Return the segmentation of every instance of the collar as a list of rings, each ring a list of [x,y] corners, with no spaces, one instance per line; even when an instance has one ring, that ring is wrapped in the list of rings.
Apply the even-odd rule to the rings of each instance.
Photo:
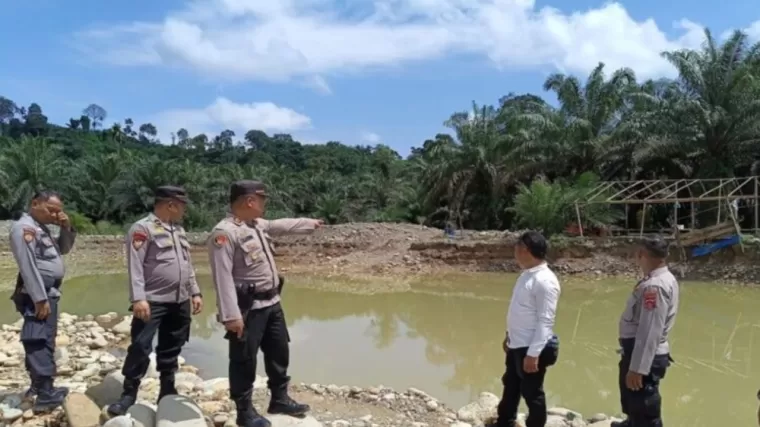
[[[243,221],[230,212],[228,212],[225,219],[237,226],[240,226],[244,224],[244,221]]]
[[[667,266],[663,266],[651,271],[648,277],[654,277],[659,276],[668,272],[669,272],[669,268]]]
[[[545,262],[543,262],[538,265],[528,269],[526,269],[522,272],[527,273],[534,273],[538,272],[542,270],[548,269],[548,264]]]
[[[35,225],[40,226],[42,225],[33,218],[28,212],[23,212],[21,218],[23,218],[25,217],[32,221]]]
[[[159,218],[159,217],[154,214],[156,213],[150,213],[149,218],[148,216],[149,221],[153,223],[155,225],[160,227],[172,229],[173,225],[169,223],[166,223]]]

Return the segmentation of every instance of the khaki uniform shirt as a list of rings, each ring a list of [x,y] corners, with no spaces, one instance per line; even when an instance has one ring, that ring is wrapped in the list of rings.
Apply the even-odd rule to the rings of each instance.
[[[219,320],[223,322],[242,318],[241,309],[238,305],[238,292],[248,292],[252,286],[255,293],[270,292],[278,287],[279,279],[270,236],[293,234],[307,234],[315,231],[315,221],[310,219],[285,219],[271,220],[257,219],[255,223],[247,224],[231,215],[229,215],[216,225],[209,237],[207,244],[212,275],[217,297]],[[272,298],[265,300],[255,300],[252,307],[243,307],[243,309],[260,309],[274,305],[280,301],[280,295],[275,293]]]
[[[19,268],[19,272],[24,284],[22,292],[28,294],[35,303],[47,300],[48,296],[53,297],[60,297],[60,290],[52,287],[55,281],[63,279],[65,272],[62,256],[70,252],[75,242],[76,234],[74,230],[61,229],[58,239],[53,237],[47,226],[37,223],[29,214],[24,213],[20,219],[12,223],[10,231],[10,243],[11,251]]]
[[[133,224],[126,236],[126,248],[131,302],[144,301],[163,303],[178,303],[186,301],[192,296],[200,294],[190,255],[190,245],[183,227],[175,224],[166,224],[152,213]]]
[[[676,279],[666,266],[653,271],[637,284],[627,302],[619,323],[619,338],[624,339],[635,338],[635,344],[631,358],[630,370],[643,375],[648,375],[655,355],[669,354],[670,350],[668,340],[668,336],[675,323],[679,301],[679,285]]]

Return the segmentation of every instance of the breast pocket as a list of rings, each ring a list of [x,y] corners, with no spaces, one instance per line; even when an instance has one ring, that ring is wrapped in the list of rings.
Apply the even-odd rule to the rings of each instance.
[[[40,239],[38,246],[38,256],[42,259],[50,260],[58,257],[58,253],[53,240],[49,236],[45,236]]]
[[[248,268],[259,262],[262,256],[263,256],[263,252],[259,246],[254,242],[252,242],[241,246],[241,249],[244,263]]]
[[[174,259],[175,255],[175,251],[173,239],[168,235],[158,235],[154,237],[154,242],[156,249],[156,253],[155,258],[160,261],[170,261]]]

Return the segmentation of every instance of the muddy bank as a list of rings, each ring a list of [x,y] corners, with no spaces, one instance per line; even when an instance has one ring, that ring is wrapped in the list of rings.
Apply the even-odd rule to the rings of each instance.
[[[201,425],[220,427],[233,427],[236,413],[228,397],[229,381],[225,378],[204,378],[203,373],[181,360],[177,377],[177,389],[183,397],[157,403],[158,381],[154,355],[139,394],[138,404],[133,412],[133,420],[118,418],[109,420],[105,408],[119,398],[123,380],[119,370],[123,361],[120,349],[128,335],[130,317],[122,318],[113,313],[79,318],[65,313],[60,316],[56,356],[58,371],[57,385],[69,387],[72,392],[62,406],[48,415],[37,416],[30,410],[32,402],[24,399],[23,394],[29,385],[23,365],[23,349],[18,339],[21,322],[1,326],[0,339],[0,425],[32,427],[53,426],[88,427],[103,425],[109,427],[162,425],[163,417],[179,399],[184,406],[189,401],[197,410],[197,418],[175,423],[187,427]],[[279,416],[270,417],[274,426],[311,427],[329,426],[336,427],[431,427],[440,426],[463,427],[481,426],[495,415],[498,398],[491,393],[482,393],[476,401],[455,410],[421,390],[413,388],[401,392],[383,386],[365,387],[311,384],[290,385],[292,397],[313,406],[309,416],[301,420]],[[611,419],[602,413],[587,417],[565,408],[554,408],[549,411],[548,427],[608,427]],[[268,403],[269,393],[266,387],[266,378],[257,377],[253,399],[254,405],[262,411]]]
[[[518,271],[513,259],[513,248],[519,232],[501,231],[463,231],[452,237],[446,236],[441,230],[409,224],[356,223],[325,227],[311,235],[276,238],[274,242],[279,264],[284,271],[307,272],[319,274],[342,274],[387,275],[422,274],[453,269],[460,271]],[[576,238],[560,237],[551,239],[550,262],[559,273],[573,275],[620,276],[634,276],[638,273],[631,259],[636,246],[636,238]],[[752,243],[744,246],[744,251],[738,246],[696,259],[686,259],[677,247],[672,248],[671,266],[684,278],[694,280],[713,280],[751,284],[760,283],[760,245]],[[96,272],[124,272],[123,236],[80,236],[74,251],[68,257],[69,273],[77,275],[81,269]],[[190,238],[195,246],[193,251],[196,267],[203,273],[207,268],[207,257],[203,246],[208,233],[192,233]],[[12,267],[12,259],[8,251],[7,236],[3,232],[0,236],[0,267]]]

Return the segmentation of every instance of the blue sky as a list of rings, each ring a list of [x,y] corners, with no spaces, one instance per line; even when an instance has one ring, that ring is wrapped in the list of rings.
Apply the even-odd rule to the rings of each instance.
[[[611,68],[630,66],[642,78],[674,75],[672,69],[657,55],[661,50],[700,46],[703,25],[718,35],[735,28],[746,29],[754,39],[760,39],[760,10],[748,0],[734,0],[724,8],[697,1],[676,0],[666,3],[644,0],[615,3],[587,0],[285,0],[270,3],[259,0],[231,0],[93,1],[28,0],[24,2],[4,2],[0,30],[0,94],[24,105],[37,101],[52,122],[64,123],[92,102],[103,106],[108,112],[107,124],[131,117],[138,123],[153,122],[164,139],[183,126],[193,134],[205,132],[211,136],[228,127],[241,135],[246,129],[257,128],[270,133],[289,133],[308,144],[336,140],[349,144],[387,144],[403,154],[444,129],[441,124],[452,112],[470,109],[471,102],[492,103],[509,92],[543,94],[540,86],[547,75],[556,71],[584,75],[601,60]]]

